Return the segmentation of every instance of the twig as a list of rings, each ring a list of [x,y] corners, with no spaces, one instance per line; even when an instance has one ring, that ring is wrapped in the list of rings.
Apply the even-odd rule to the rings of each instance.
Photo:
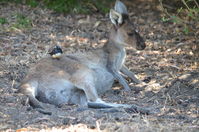
[[[196,0],[194,0],[194,1],[196,5],[198,9],[199,7],[199,5]]]
[[[160,4],[161,7],[164,12],[169,16],[171,16],[163,6],[162,0],[159,0]]]
[[[190,11],[190,9],[186,2],[184,1],[186,0],[181,0],[184,5],[186,6],[189,11]]]

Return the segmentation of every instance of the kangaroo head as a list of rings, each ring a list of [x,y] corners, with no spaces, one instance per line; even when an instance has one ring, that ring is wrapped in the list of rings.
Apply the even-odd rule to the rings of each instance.
[[[130,45],[136,49],[138,50],[142,50],[145,49],[146,46],[144,41],[142,37],[140,35],[136,30],[133,24],[130,22],[128,12],[126,7],[121,1],[117,0],[115,4],[115,5],[114,9],[111,9],[110,12],[110,17],[112,24],[113,22],[114,27],[111,31],[111,34],[110,39],[114,40],[117,43],[125,45]]]

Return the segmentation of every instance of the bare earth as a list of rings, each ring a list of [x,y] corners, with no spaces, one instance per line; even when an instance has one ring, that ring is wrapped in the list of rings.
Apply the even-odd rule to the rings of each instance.
[[[5,4],[0,4],[0,17],[4,17],[8,20],[7,24],[0,25],[0,121],[0,131],[37,131],[42,130],[55,131],[59,130],[68,131],[100,131],[137,132],[152,132],[185,131],[194,132],[199,131],[199,59],[198,54],[194,49],[194,45],[199,43],[199,25],[196,24],[196,32],[185,35],[177,30],[183,27],[170,23],[163,23],[161,20],[161,13],[156,5],[146,1],[137,3],[127,2],[131,19],[137,26],[141,34],[146,39],[147,48],[143,51],[133,51],[129,46],[127,49],[128,54],[126,64],[131,70],[135,72],[140,79],[146,82],[149,86],[141,86],[131,83],[128,78],[132,91],[127,93],[123,91],[121,86],[116,82],[111,91],[101,96],[105,101],[122,103],[135,104],[153,109],[156,113],[148,115],[139,114],[127,109],[110,110],[80,109],[76,106],[70,105],[65,105],[60,108],[54,106],[48,105],[49,109],[53,115],[48,115],[40,113],[31,107],[26,102],[27,98],[21,94],[17,92],[17,86],[19,86],[20,82],[27,72],[30,66],[35,64],[39,59],[48,55],[47,52],[50,47],[57,44],[62,46],[64,52],[73,52],[76,50],[83,50],[92,47],[101,47],[107,40],[109,31],[111,24],[108,15],[104,16],[98,13],[91,15],[79,15],[59,14],[49,10],[40,8],[32,8],[23,5]],[[15,28],[13,25],[17,22],[16,14],[22,14],[31,20],[31,28]]]

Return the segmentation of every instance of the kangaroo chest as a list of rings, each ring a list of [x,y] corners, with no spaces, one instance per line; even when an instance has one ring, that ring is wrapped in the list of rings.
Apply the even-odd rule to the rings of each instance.
[[[117,70],[115,71],[119,71],[122,67],[123,63],[124,64],[126,56],[126,52],[125,49],[120,49],[116,52],[110,53],[108,58],[108,62],[106,63],[108,63],[108,67]]]
[[[123,49],[121,51],[117,53],[117,56],[115,60],[116,69],[119,71],[122,67],[123,63],[124,64],[126,56],[126,51],[127,50]]]

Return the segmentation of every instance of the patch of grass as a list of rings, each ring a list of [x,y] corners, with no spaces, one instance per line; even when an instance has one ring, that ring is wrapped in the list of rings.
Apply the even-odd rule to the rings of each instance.
[[[77,1],[79,0],[44,0],[44,3],[47,7],[48,8],[52,9],[57,12],[62,12],[60,13],[65,12],[78,12],[80,11],[86,13],[84,12],[88,12],[85,10],[87,9],[83,10],[82,9],[79,2]]]
[[[0,3],[13,3],[20,4],[24,4],[28,5],[32,7],[37,7],[39,4],[39,0],[0,0]]]
[[[35,0],[26,0],[25,3],[30,6],[33,7],[37,7],[39,4],[39,2]]]
[[[110,5],[111,1],[99,0],[44,0],[45,5],[49,8],[54,10],[58,12],[65,12],[82,13],[92,13],[94,9],[96,12],[96,10],[101,12],[103,13],[107,13],[109,10]]]
[[[167,8],[169,7],[164,7],[163,1],[164,2],[167,0],[159,0],[160,2],[161,7],[165,14],[162,18],[163,23],[164,22],[168,22],[169,21],[174,23],[179,24],[183,26],[182,32],[187,35],[190,33],[191,26],[194,25],[191,23],[198,23],[199,21],[199,4],[197,0],[177,0],[173,2],[178,2],[178,5],[176,7],[172,7],[172,10],[176,10],[172,12],[172,11]],[[192,29],[193,31],[195,30],[193,29]]]
[[[113,2],[115,2],[115,0],[108,0],[110,1],[104,0],[95,0],[93,1],[91,0],[93,3],[97,8],[100,12],[104,13],[108,13],[110,9],[110,4]]]
[[[18,3],[22,3],[23,0],[0,0],[0,3],[6,3],[11,2]]]
[[[115,0],[80,0],[0,0],[0,1],[7,2],[13,2],[19,4],[24,4],[28,5],[32,7],[36,7],[40,4],[41,4],[46,8],[48,8],[60,13],[78,13],[85,14],[92,13],[97,11],[104,14],[108,12],[109,10],[110,4],[113,2],[115,2]]]
[[[16,23],[12,25],[12,28],[22,29],[25,28],[31,28],[32,27],[31,23],[31,19],[30,19],[25,16],[21,14],[17,14],[16,17]]]
[[[0,17],[0,24],[3,24],[1,25],[8,23],[7,19],[3,17]]]

